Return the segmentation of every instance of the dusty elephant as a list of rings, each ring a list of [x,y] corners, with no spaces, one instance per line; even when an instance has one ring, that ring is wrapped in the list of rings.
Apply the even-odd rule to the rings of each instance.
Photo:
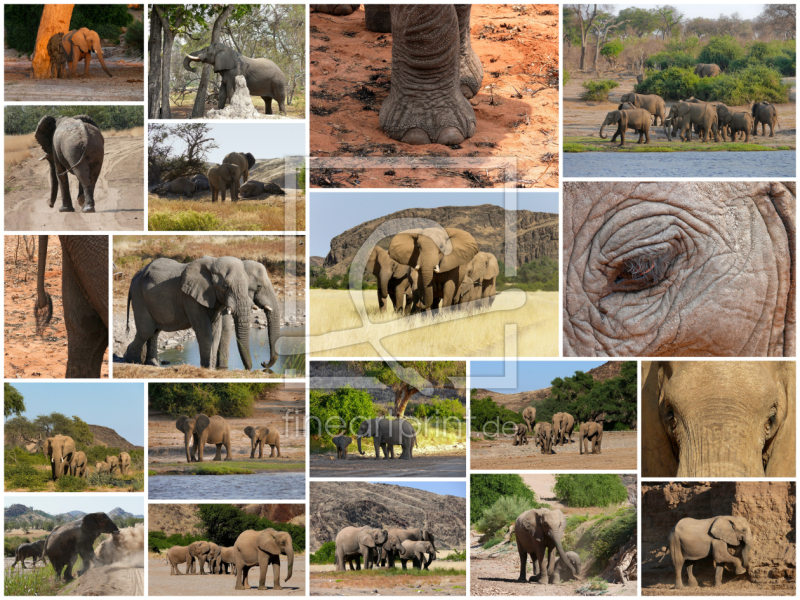
[[[795,184],[762,182],[732,183],[565,183],[564,253],[564,356],[794,356],[796,342],[795,319]],[[692,252],[684,250],[691,239]]]
[[[213,572],[217,574],[229,574],[231,571],[235,576],[236,572],[235,559],[236,551],[235,546],[225,547],[220,546],[221,551],[219,555],[215,560],[213,566]]]
[[[177,546],[177,545],[170,548],[167,552],[167,559],[170,565],[170,575],[177,575],[188,574],[193,568],[194,557],[189,552],[189,546]],[[185,564],[185,572],[181,573],[179,569],[180,564]]]
[[[395,312],[403,312],[408,304],[410,308],[412,295],[412,277],[411,272],[415,270],[406,264],[402,264],[393,259],[385,249],[376,246],[372,251],[366,265],[366,271],[376,276],[378,284],[377,288],[378,304],[381,312],[385,312],[387,305],[386,301],[387,297],[391,300]]]
[[[86,478],[88,474],[87,458],[85,453],[81,451],[76,451],[69,465],[69,474],[75,477]]]
[[[119,455],[119,460],[120,472],[122,475],[126,475],[130,473],[131,458],[129,454],[125,452],[121,452]]]
[[[579,431],[579,436],[580,454],[583,455],[585,450],[585,454],[601,454],[603,431],[603,422],[605,418],[605,412],[595,416],[590,420],[581,424]],[[590,442],[591,444],[591,453],[590,450]]]
[[[527,433],[528,435],[528,429],[527,425],[523,424],[517,424],[514,434],[513,446],[528,445]]]
[[[701,78],[711,77],[715,77],[719,75],[721,71],[720,67],[715,64],[705,64],[699,63],[695,65],[694,73]]]
[[[555,557],[555,566],[553,570],[553,583],[557,584],[563,581],[568,581],[575,578],[575,571],[580,576],[581,568],[581,561],[580,556],[575,552],[569,550],[566,554],[566,560],[562,560],[561,556]]]
[[[357,434],[357,444],[359,453],[364,456],[361,446],[362,437],[373,437],[375,453],[375,460],[379,460],[381,448],[385,459],[394,458],[394,446],[399,445],[403,448],[399,459],[413,459],[413,448],[416,444],[416,433],[411,423],[402,419],[391,420],[378,417],[373,419],[364,420],[360,425]]]
[[[379,529],[366,526],[362,527],[345,527],[337,533],[335,540],[335,571],[346,571],[345,563],[349,563],[353,571],[353,560],[357,560],[357,565],[360,571],[360,560],[363,559],[365,569],[370,569],[380,558],[383,545],[388,541],[388,532],[384,529]]]
[[[95,464],[96,473],[110,473],[110,466],[107,462],[103,461],[100,461]]]
[[[758,125],[761,124],[762,130],[761,135],[764,136],[766,131],[767,124],[770,129],[770,133],[769,137],[774,137],[774,130],[778,125],[777,111],[774,105],[768,102],[764,101],[762,102],[753,104],[751,111],[753,122],[753,136],[758,136]]]
[[[54,528],[48,536],[45,545],[44,554],[53,567],[58,582],[62,577],[67,583],[73,579],[72,569],[78,557],[82,559],[82,568],[78,576],[89,570],[97,561],[93,546],[94,542],[101,533],[119,534],[119,530],[112,520],[105,513],[99,512],[85,515],[79,519]]]
[[[238,194],[239,188],[239,179],[242,173],[241,169],[238,165],[228,164],[216,165],[210,168],[207,175],[210,189],[212,193],[212,202],[216,202],[221,193],[221,202],[225,202],[226,190],[230,190],[231,201],[237,202],[239,198]]]
[[[66,78],[67,75],[66,70],[67,58],[64,50],[63,43],[64,33],[58,32],[50,37],[47,46],[47,51],[50,58],[50,74],[51,78]]]
[[[187,177],[179,177],[179,178],[163,184],[156,188],[156,193],[161,194],[166,194],[168,193],[185,196],[192,196],[197,189],[195,183]]]
[[[85,69],[82,77],[87,77],[91,58],[91,51],[95,52],[105,73],[110,77],[112,76],[105,63],[99,36],[96,32],[85,28],[70,31],[62,37],[62,41],[63,47],[67,62],[69,63],[69,74],[70,78],[74,77],[77,73],[77,64],[79,60],[85,60]]]
[[[522,416],[530,432],[533,432],[536,421],[536,408],[529,406],[524,408],[522,412]]]
[[[257,427],[248,426],[244,429],[244,433],[251,439],[251,454],[250,458],[255,458],[255,452],[258,447],[258,458],[262,458],[264,444],[269,445],[271,450],[269,458],[273,458],[277,450],[277,457],[280,457],[280,433],[277,427],[269,428],[261,426]]]
[[[603,129],[608,125],[617,125],[617,130],[610,141],[613,143],[619,135],[620,138],[620,147],[624,146],[625,138],[625,131],[630,128],[640,134],[637,143],[642,143],[642,139],[646,143],[650,143],[650,136],[649,131],[652,118],[651,114],[647,111],[643,109],[633,109],[629,110],[617,110],[608,112],[600,129],[599,135],[604,140],[608,137],[603,135]]]
[[[337,453],[337,459],[345,460],[347,459],[348,447],[352,443],[353,439],[352,437],[344,435],[339,435],[332,438],[332,441],[336,449]]]
[[[702,133],[701,142],[708,142],[710,134],[713,134],[714,141],[719,142],[719,120],[716,108],[713,104],[681,102],[672,106],[668,116],[664,123],[668,141],[672,141],[673,133],[673,120],[680,119],[680,129],[678,133],[678,138],[685,142],[691,141],[691,127],[697,127]]]
[[[180,416],[176,422],[176,428],[184,434],[184,443],[187,462],[203,462],[204,447],[206,443],[216,445],[216,454],[213,461],[222,461],[221,452],[223,444],[226,449],[226,461],[232,460],[230,426],[223,417],[216,415],[210,418],[203,414],[199,414],[194,418]]]
[[[572,436],[574,428],[575,420],[573,416],[564,412],[556,413],[553,417],[553,428],[556,446],[566,444],[567,442],[572,443]]]
[[[643,109],[650,113],[653,117],[652,124],[654,126],[658,125],[658,119],[661,118],[661,125],[663,126],[665,117],[667,113],[666,104],[663,98],[655,94],[645,95],[632,92],[622,96],[620,101],[623,103],[629,103],[635,108]]]
[[[790,362],[730,361],[649,362],[642,362],[642,476],[654,477],[795,477],[796,401],[796,385],[795,364]]]
[[[44,551],[46,540],[46,538],[30,543],[25,543],[19,544],[15,550],[15,558],[14,562],[11,566],[12,571],[19,562],[23,570],[25,569],[25,559],[30,557],[33,561],[32,564],[32,568],[35,567],[37,562],[41,560],[44,564]]]
[[[750,113],[740,112],[727,114],[723,125],[729,129],[731,141],[735,141],[738,132],[744,133],[745,139],[745,143],[749,143],[750,139],[751,131],[754,125],[753,117]]]
[[[288,581],[292,576],[294,555],[292,539],[288,532],[280,532],[270,528],[261,531],[247,530],[239,535],[234,545],[235,551],[236,582],[235,589],[239,590],[245,589],[249,571],[255,565],[259,565],[259,590],[266,590],[266,578],[268,567],[272,564],[273,576],[273,590],[279,590],[283,589],[280,583],[280,554],[287,556],[287,575],[284,581]]]
[[[552,449],[553,433],[551,423],[543,422],[538,423],[536,428],[537,434],[537,440],[536,445],[540,447],[541,454],[552,454]]]
[[[256,197],[263,194],[266,195],[285,195],[285,191],[276,184],[271,182],[267,183],[250,180],[239,188],[239,194],[241,198],[249,198]]]
[[[556,550],[559,556],[564,558],[574,577],[579,577],[579,565],[575,565],[563,549],[562,540],[566,526],[566,520],[562,511],[543,508],[530,510],[518,516],[515,522],[514,529],[520,561],[520,567],[519,582],[528,582],[526,571],[526,565],[529,555],[534,568],[534,572],[539,572],[539,584],[548,584],[549,578],[553,576],[556,564],[554,554]]]
[[[246,152],[248,153],[230,152],[223,159],[222,164],[230,164],[238,166],[241,172],[241,183],[243,184],[247,182],[249,178],[249,171],[255,164],[255,159],[252,153]]]

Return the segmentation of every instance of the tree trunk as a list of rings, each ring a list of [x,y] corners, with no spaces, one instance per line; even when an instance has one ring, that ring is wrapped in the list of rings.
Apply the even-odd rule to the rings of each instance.
[[[401,418],[404,416],[404,412],[412,396],[419,392],[417,389],[405,386],[396,393],[395,404],[395,418]]]
[[[150,37],[148,43],[149,66],[148,75],[148,116],[151,120],[159,118],[160,110],[160,85],[161,81],[160,74],[161,70],[162,26],[160,19],[154,7],[151,7],[150,20]]]
[[[47,45],[51,37],[57,33],[68,33],[74,4],[45,4],[38,30],[32,62],[33,79],[46,79],[51,78],[50,63],[50,57],[47,51]]]
[[[156,11],[161,22],[163,32],[162,53],[161,78],[161,105],[159,118],[164,119],[171,119],[170,100],[171,56],[174,34],[166,17],[162,15],[158,6],[154,5],[153,8]]]
[[[192,111],[192,118],[203,118],[205,113],[205,102],[207,94],[208,83],[212,68],[212,66],[206,64],[203,67]],[[211,43],[218,43],[222,28],[235,7],[230,3],[216,19],[212,29]],[[228,98],[232,97],[234,90],[228,90]]]

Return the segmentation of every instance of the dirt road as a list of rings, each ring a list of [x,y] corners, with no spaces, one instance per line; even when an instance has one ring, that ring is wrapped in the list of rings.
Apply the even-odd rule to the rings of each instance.
[[[244,595],[305,596],[306,555],[296,554],[294,558],[292,578],[286,583],[287,567],[286,556],[281,556],[280,577],[281,590],[273,590],[273,580],[272,567],[268,568],[266,583],[268,591],[258,591],[260,571],[258,566],[251,567],[248,578],[250,590],[235,590],[235,576],[231,574],[174,576],[170,576],[170,568],[163,558],[148,559],[148,596],[208,596],[227,597]]]
[[[311,595],[344,596],[466,596],[466,576],[428,575],[423,577],[401,574],[389,576],[371,574],[371,571],[358,571],[356,576],[344,576],[340,573],[335,577],[326,573],[312,571],[310,578]],[[443,568],[465,568],[456,565],[463,563],[443,563]]]
[[[466,476],[466,457],[464,451],[454,451],[450,449],[444,449],[427,453],[415,450],[413,460],[401,460],[397,458],[393,460],[375,460],[374,449],[368,448],[364,457],[356,453],[349,453],[347,460],[338,460],[332,455],[312,454],[310,458],[310,476],[315,477],[440,477],[445,478]]]
[[[8,169],[5,181],[5,231],[143,231],[145,221],[144,216],[143,135],[105,136],[105,153],[103,165],[95,190],[96,214],[82,214],[77,204],[78,182],[74,176],[68,176],[71,196],[76,209],[75,213],[60,213],[61,197],[60,191],[53,209],[48,206],[50,194],[50,180],[49,167],[46,161],[38,162],[44,153],[38,146],[32,150],[32,157]]]
[[[529,438],[529,444],[521,446],[512,446],[513,438],[498,438],[492,441],[476,441],[473,437],[470,444],[471,470],[544,470],[561,472],[571,470],[599,470],[606,471],[637,470],[637,432],[633,432],[603,432],[602,454],[580,455],[577,437],[572,435],[575,443],[552,448],[556,454],[544,455],[534,444],[533,438]]]

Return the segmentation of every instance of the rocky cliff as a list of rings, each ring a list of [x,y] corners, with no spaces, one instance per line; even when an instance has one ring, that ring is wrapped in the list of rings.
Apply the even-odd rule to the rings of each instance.
[[[418,527],[431,530],[434,534],[437,549],[464,549],[466,545],[467,528],[466,499],[448,495],[441,495],[409,487],[386,484],[335,482],[311,482],[310,487],[310,499],[308,539],[310,551],[315,552],[323,543],[334,540],[338,531],[348,526],[369,526],[387,528],[403,528]]]
[[[411,227],[424,227],[423,219],[428,219],[446,227],[460,228],[473,234],[482,251],[493,253],[498,259],[505,261],[506,233],[506,210],[500,206],[488,204],[477,206],[452,206],[429,209],[407,209],[363,223],[344,232],[331,240],[331,248],[323,263],[329,275],[344,274],[355,255],[370,235],[383,223],[392,219],[420,219],[419,224]],[[516,237],[518,264],[523,264],[543,256],[558,260],[559,249],[558,226],[559,214],[541,213],[524,210],[516,210]],[[379,245],[388,249],[390,239],[386,238]]]
[[[203,533],[204,529],[197,504],[151,504],[148,508],[148,527],[150,531],[163,531],[167,536],[177,533],[198,535]],[[247,513],[263,517],[275,522],[288,522],[304,526],[305,504],[232,504],[236,507]]]
[[[124,450],[140,450],[144,447],[133,445],[121,436],[114,430],[107,427],[89,424],[89,428],[94,435],[94,441],[96,445],[101,445]]]
[[[749,522],[754,539],[749,556],[748,572],[744,577],[754,584],[785,584],[796,579],[796,524],[795,520],[796,486],[795,482],[680,482],[682,483],[642,483],[642,539],[641,544],[643,580],[653,583],[660,580],[674,581],[674,570],[668,550],[668,535],[680,519],[687,517],[702,519],[723,515],[744,516]],[[695,572],[698,579],[713,580],[713,567],[710,560],[698,561]],[[727,572],[726,579],[732,575]]]

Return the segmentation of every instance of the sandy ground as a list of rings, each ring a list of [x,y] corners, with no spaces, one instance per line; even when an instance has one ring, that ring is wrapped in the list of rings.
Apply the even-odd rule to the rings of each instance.
[[[719,587],[714,587],[713,581],[700,581],[700,586],[693,588],[686,587],[681,590],[674,589],[674,577],[664,578],[661,582],[651,584],[643,581],[642,590],[642,596],[796,596],[796,586],[792,584],[758,585],[745,580],[725,581],[731,574],[726,571],[723,575],[723,584]],[[684,585],[686,585],[686,579],[684,573]]]
[[[64,321],[61,291],[61,245],[56,236],[50,236],[45,277],[45,283],[53,301],[53,317],[42,338],[36,334],[33,310],[36,300],[37,253],[31,262],[24,253],[21,236],[4,236],[4,252],[5,262],[4,319],[5,323],[4,336],[4,377],[9,379],[26,378],[64,378],[66,373],[67,351],[67,339]],[[108,378],[107,352],[102,369],[102,378]],[[17,252],[17,240],[20,239],[20,248]],[[15,263],[15,250],[17,258]]]
[[[512,446],[513,438],[498,438],[493,441],[470,442],[471,470],[507,470],[516,472],[520,470],[550,470],[560,472],[572,470],[632,471],[637,469],[637,432],[603,432],[602,453],[598,455],[592,454],[580,456],[577,436],[573,435],[574,443],[552,448],[555,454],[543,455],[540,449],[534,445],[533,438],[529,438],[529,444],[521,446]]]
[[[136,568],[113,566],[94,567],[58,592],[58,596],[144,596],[144,567]],[[31,559],[26,559],[26,567],[25,572],[31,572],[45,566],[39,561],[34,569],[30,569]],[[4,557],[4,568],[8,570],[14,561],[14,557]],[[18,564],[15,570],[19,573],[23,572]]]
[[[518,187],[558,188],[558,19],[558,5],[510,5],[474,5],[471,14],[471,40],[484,68],[482,90],[471,101],[477,120],[477,130],[474,136],[456,148],[437,145],[414,146],[391,140],[379,128],[379,108],[389,92],[391,72],[391,34],[371,33],[365,29],[363,8],[346,17],[336,17],[312,12],[310,16],[311,120],[311,156],[321,158],[344,157],[435,157],[440,158],[509,157],[509,164],[516,163]],[[379,168],[364,161],[363,168],[312,170],[312,185],[319,187],[377,188],[382,187],[492,187],[506,184],[503,170],[453,164],[439,168]]]
[[[446,478],[466,476],[466,458],[464,448],[454,449],[453,445],[414,450],[413,460],[389,459],[375,460],[374,448],[368,442],[364,457],[356,452],[349,452],[347,460],[338,460],[332,455],[312,454],[310,458],[310,476],[315,477],[429,477]],[[399,448],[395,448],[397,457]]]
[[[363,575],[356,577],[342,577],[334,579],[329,575],[319,571],[315,567],[333,567],[333,565],[313,565],[310,578],[311,595],[342,596],[466,596],[466,576],[440,576],[434,575],[422,577],[408,575],[376,576],[367,571],[362,571]],[[466,562],[441,562],[435,561],[430,568],[466,569]]]
[[[284,582],[287,572],[287,560],[285,556],[281,556],[281,570],[280,583],[283,589],[278,591],[272,590],[273,583],[272,566],[268,570],[266,580],[269,591],[258,591],[259,566],[250,569],[248,580],[251,587],[249,590],[235,590],[235,576],[231,574],[174,576],[170,576],[170,566],[161,558],[148,560],[148,596],[212,596],[227,597],[245,595],[304,596],[306,592],[305,582],[306,570],[306,555],[295,555],[292,576],[288,582]]]
[[[71,196],[77,212],[71,213],[60,213],[61,199],[60,191],[53,209],[48,206],[50,195],[50,181],[49,166],[46,161],[38,162],[44,154],[39,148],[32,151],[33,156],[8,170],[5,179],[5,231],[141,231],[145,228],[144,211],[144,200],[143,137],[122,136],[105,137],[105,153],[103,166],[95,190],[96,214],[82,214],[77,203],[78,182],[75,177],[69,176]]]

